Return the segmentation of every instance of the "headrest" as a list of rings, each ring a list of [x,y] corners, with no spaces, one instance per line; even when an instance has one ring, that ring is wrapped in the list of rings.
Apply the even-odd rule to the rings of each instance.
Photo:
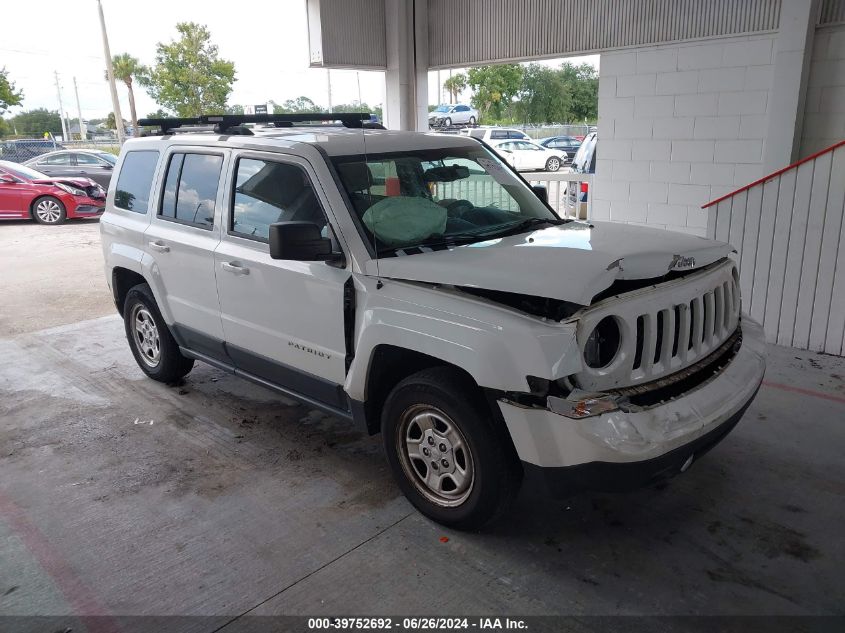
[[[364,162],[348,162],[339,165],[339,171],[341,179],[348,190],[352,192],[359,192],[370,188],[373,181],[372,175],[369,166]]]

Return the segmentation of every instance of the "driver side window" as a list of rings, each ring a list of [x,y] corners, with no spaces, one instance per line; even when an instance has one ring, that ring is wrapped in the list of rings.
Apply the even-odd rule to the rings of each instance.
[[[242,158],[237,161],[235,172],[235,188],[230,218],[229,232],[235,235],[261,241],[268,241],[270,224],[286,221],[305,221],[317,224],[325,236],[327,223],[326,218],[307,173],[298,165],[258,159]]]

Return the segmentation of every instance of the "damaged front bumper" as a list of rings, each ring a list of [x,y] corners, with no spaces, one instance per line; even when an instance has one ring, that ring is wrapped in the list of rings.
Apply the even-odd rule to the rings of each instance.
[[[668,401],[647,408],[623,407],[577,419],[562,412],[559,401],[546,409],[525,407],[502,399],[498,404],[528,478],[537,479],[552,495],[561,496],[585,489],[616,490],[633,488],[659,476],[680,472],[722,439],[736,424],[753,399],[762,381],[765,368],[765,343],[761,326],[746,316],[742,317],[742,341],[735,355],[720,373],[699,386]]]

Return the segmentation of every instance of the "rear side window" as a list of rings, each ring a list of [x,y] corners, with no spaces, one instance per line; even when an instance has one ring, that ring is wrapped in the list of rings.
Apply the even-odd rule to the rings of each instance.
[[[116,207],[130,211],[143,214],[147,213],[153,178],[159,156],[159,151],[133,151],[127,153],[122,164],[116,188],[114,203]]]
[[[493,130],[490,134],[490,139],[504,139],[508,138],[508,132],[504,130]]]
[[[223,158],[219,155],[184,153],[174,153],[171,157],[167,172],[160,213],[160,217],[210,230],[213,226],[218,187]]]

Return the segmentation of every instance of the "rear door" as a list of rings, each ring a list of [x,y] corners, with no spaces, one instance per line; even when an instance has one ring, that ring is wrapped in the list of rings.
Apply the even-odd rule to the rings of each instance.
[[[112,172],[112,165],[106,161],[92,154],[84,153],[73,153],[73,158],[75,162],[76,170],[76,175],[90,178],[105,188],[107,188],[109,184]]]
[[[51,177],[73,177],[78,175],[76,168],[73,164],[71,153],[64,153],[43,156],[33,166],[33,168]]]
[[[337,251],[342,249],[335,239],[325,211],[328,207],[324,194],[309,163],[300,157],[244,151],[233,157],[233,171],[221,240],[214,257],[224,333],[228,352],[237,368],[331,407],[346,411],[347,401],[342,386],[345,379],[344,286],[351,278],[350,272],[342,266],[326,262],[275,260],[270,257],[268,242],[269,224],[281,221],[308,221],[320,225],[323,235],[334,238]]]
[[[174,322],[173,328],[181,342],[194,351],[221,360],[226,359],[214,267],[214,251],[220,240],[219,211],[223,206],[223,182],[230,151],[226,149],[191,148],[179,146],[171,149],[164,158],[164,176],[156,213],[145,233],[144,249],[154,261],[160,288]]]

